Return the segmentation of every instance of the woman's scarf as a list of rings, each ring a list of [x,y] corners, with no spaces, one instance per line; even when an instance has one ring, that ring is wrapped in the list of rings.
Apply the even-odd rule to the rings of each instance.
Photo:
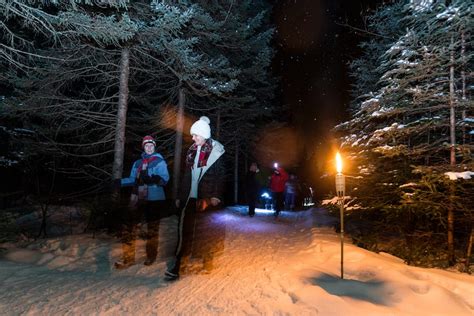
[[[140,175],[140,171],[145,170],[147,170],[150,163],[158,159],[155,155],[154,157],[154,153],[150,155],[145,153],[142,153],[142,158],[137,168],[137,173],[136,178],[139,179]]]
[[[213,148],[211,139],[207,139],[205,143],[201,146],[201,148],[198,161],[198,169],[207,165],[207,161],[211,152]],[[195,159],[197,152],[198,146],[194,143],[192,144],[188,150],[186,157],[186,162],[187,166],[192,167],[194,164]]]

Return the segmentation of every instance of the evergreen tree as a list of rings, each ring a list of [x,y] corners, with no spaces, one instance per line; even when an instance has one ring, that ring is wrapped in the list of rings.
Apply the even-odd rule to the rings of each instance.
[[[472,168],[472,143],[460,146],[455,142],[461,135],[459,124],[462,110],[472,116],[472,101],[466,100],[460,103],[459,92],[453,87],[460,86],[461,76],[454,76],[461,69],[469,70],[472,52],[465,50],[465,58],[460,58],[461,46],[461,30],[472,29],[472,5],[466,1],[453,1],[449,6],[441,2],[420,4],[413,2],[405,3],[403,25],[407,27],[405,34],[401,36],[380,56],[377,71],[381,75],[377,84],[377,90],[369,94],[354,110],[353,119],[340,125],[348,134],[343,141],[343,146],[351,155],[363,180],[354,180],[357,188],[355,194],[361,205],[365,206],[386,230],[399,231],[406,239],[406,245],[413,250],[414,241],[421,242],[419,231],[442,234],[443,225],[453,224],[453,211],[456,205],[460,223],[461,233],[468,222],[469,198],[463,199],[443,184],[443,172],[455,168]],[[436,198],[437,191],[452,196],[449,203]],[[457,167],[451,158],[453,167],[449,167],[451,152],[457,154],[457,162],[463,164]],[[427,179],[432,179],[437,174],[438,179],[427,186]],[[417,254],[413,252],[403,254],[410,259]],[[426,207],[428,199],[432,199],[431,207]],[[373,85],[367,81],[368,88],[372,89]],[[458,198],[466,203],[455,202]],[[450,232],[448,227],[448,245]]]
[[[1,61],[5,82],[11,92],[2,104],[2,115],[28,129],[33,130],[36,136],[25,143],[24,151],[30,156],[30,165],[45,164],[37,161],[38,157],[55,163],[53,172],[60,171],[80,176],[85,174],[97,178],[97,158],[107,152],[111,124],[116,110],[111,105],[114,97],[112,91],[99,89],[110,85],[111,62],[107,55],[107,46],[115,46],[130,40],[136,32],[136,25],[129,20],[124,12],[126,1],[103,2],[99,5],[93,5],[87,1],[14,1],[2,2],[3,28],[7,31],[2,39],[5,51],[9,52]],[[77,160],[78,156],[87,160]],[[114,13],[106,15],[106,11]]]
[[[118,137],[115,142],[127,150],[133,149],[137,138],[146,133],[156,134],[160,148],[169,156],[174,143],[174,132],[160,114],[167,104],[174,104],[181,96],[187,112],[204,113],[231,113],[235,121],[251,113],[255,118],[264,113],[255,103],[253,110],[243,112],[257,94],[263,92],[262,99],[268,103],[271,87],[265,82],[271,53],[270,44],[271,32],[264,23],[268,23],[268,12],[262,15],[257,12],[263,5],[253,7],[246,3],[241,14],[232,14],[240,8],[227,1],[207,3],[149,1],[91,3],[87,1],[64,1],[32,2],[15,0],[7,3],[2,9],[9,32],[2,39],[5,44],[12,43],[9,34],[26,34],[25,46],[10,45],[11,51],[23,48],[24,54],[2,59],[6,85],[12,88],[13,93],[6,98],[2,106],[3,117],[35,132],[36,138],[31,140],[29,152],[53,161],[57,170],[79,178],[88,179],[97,184],[109,177],[112,151],[116,153],[114,172],[117,176],[121,171],[123,149],[113,147],[114,135]],[[29,14],[36,14],[38,22],[34,25],[28,24]],[[12,58],[17,58],[17,69],[7,67]],[[16,7],[27,8],[28,13],[17,13]],[[14,17],[23,18],[24,23],[16,23]],[[238,94],[234,92],[238,86],[243,87]],[[229,122],[224,116],[220,122]]]

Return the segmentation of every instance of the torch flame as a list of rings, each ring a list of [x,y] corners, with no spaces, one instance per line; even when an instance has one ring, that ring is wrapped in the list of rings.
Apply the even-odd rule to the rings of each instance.
[[[338,173],[342,173],[342,160],[341,156],[339,152],[337,152],[336,155],[336,169]]]

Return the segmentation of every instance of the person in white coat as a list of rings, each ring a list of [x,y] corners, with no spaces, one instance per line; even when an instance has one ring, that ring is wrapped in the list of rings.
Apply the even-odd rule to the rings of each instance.
[[[165,273],[165,280],[170,281],[178,279],[182,258],[190,255],[193,239],[196,213],[198,200],[204,199],[214,206],[221,204],[223,200],[224,174],[224,168],[222,156],[225,151],[223,145],[217,141],[211,138],[210,120],[205,116],[203,116],[191,126],[190,132],[192,136],[193,142],[186,155],[186,168],[181,182],[177,204],[179,209],[178,236],[174,260],[170,265]]]

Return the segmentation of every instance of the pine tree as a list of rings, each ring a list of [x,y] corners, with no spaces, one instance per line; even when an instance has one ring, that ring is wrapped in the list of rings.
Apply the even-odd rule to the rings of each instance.
[[[413,2],[407,3],[403,23],[407,28],[406,33],[398,38],[380,57],[377,72],[381,74],[376,90],[355,108],[353,119],[339,126],[350,134],[344,137],[343,145],[352,154],[363,180],[355,180],[358,190],[355,194],[361,204],[377,212],[382,211],[385,216],[382,221],[383,225],[395,222],[407,240],[407,245],[412,245],[417,230],[427,230],[433,233],[441,230],[442,225],[448,224],[448,244],[453,255],[453,212],[455,204],[463,221],[467,210],[463,204],[455,202],[456,198],[442,180],[444,171],[449,170],[449,163],[456,165],[454,153],[462,164],[461,168],[472,166],[472,144],[465,144],[461,147],[455,142],[462,133],[458,123],[461,113],[458,93],[454,87],[459,85],[460,77],[454,75],[459,69],[468,67],[465,59],[459,58],[461,33],[472,21],[472,6],[466,1],[454,1],[448,6],[440,2],[417,4]],[[436,199],[438,192],[451,193],[450,203]],[[472,102],[464,101],[462,110],[472,113]],[[432,199],[431,206],[426,210],[428,200]],[[447,217],[439,217],[440,212],[446,213]],[[438,178],[426,174],[438,174]],[[368,83],[368,88],[372,89],[373,85]]]

